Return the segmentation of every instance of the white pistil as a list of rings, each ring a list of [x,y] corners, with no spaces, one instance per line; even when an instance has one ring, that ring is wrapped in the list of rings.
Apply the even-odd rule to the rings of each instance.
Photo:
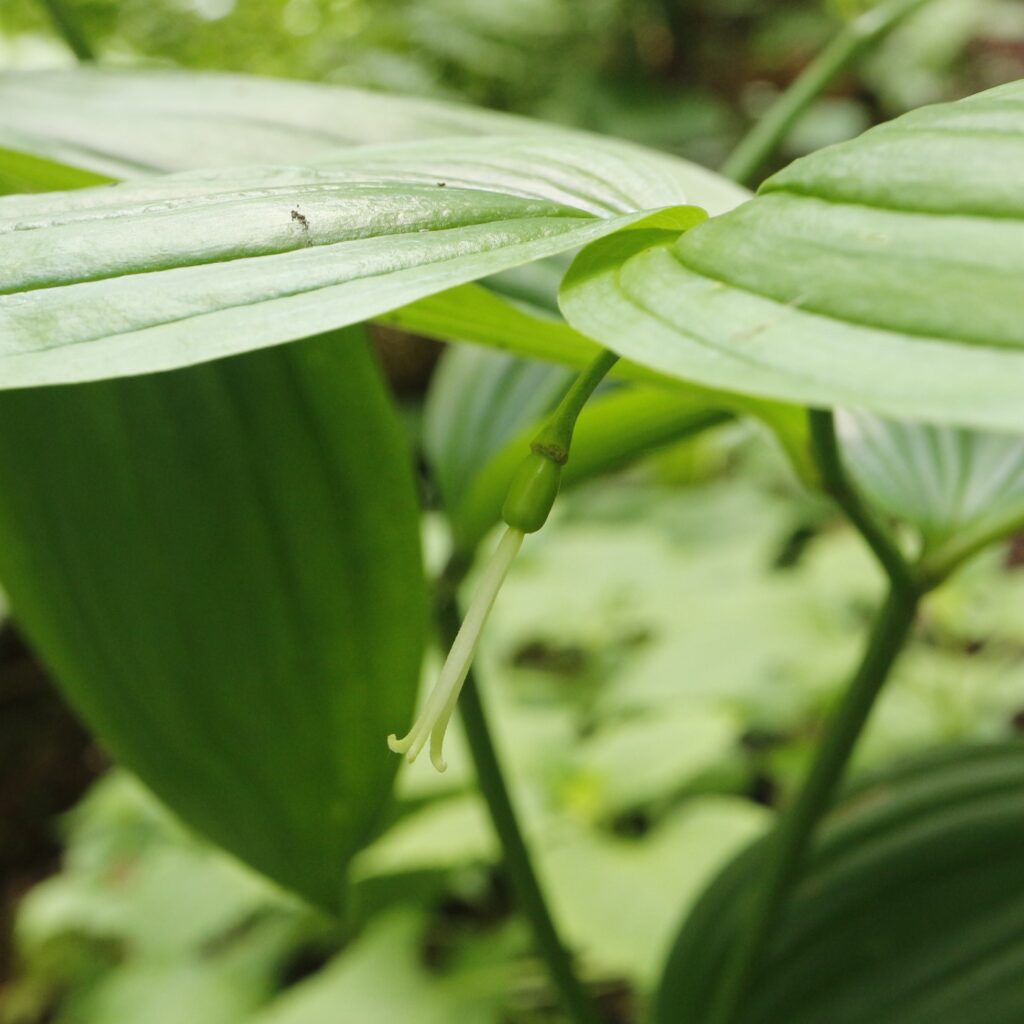
[[[520,530],[508,528],[502,537],[494,554],[485,569],[471,603],[436,683],[418,718],[407,735],[399,740],[393,733],[388,738],[388,745],[393,752],[405,754],[410,763],[414,761],[430,738],[430,758],[437,771],[444,772],[447,766],[442,754],[445,732],[476,652],[484,625],[511,565],[521,547],[525,534]]]

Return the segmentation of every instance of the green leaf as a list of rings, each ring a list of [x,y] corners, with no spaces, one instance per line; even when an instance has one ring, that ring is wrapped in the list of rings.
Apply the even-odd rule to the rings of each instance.
[[[292,160],[310,160],[338,153],[338,147],[405,139],[496,133],[550,134],[557,139],[573,138],[578,146],[601,144],[593,136],[523,119],[446,104],[335,87],[238,75],[84,68],[66,72],[7,73],[0,78],[0,140],[128,178],[161,171],[227,165],[248,160],[277,160],[286,152]],[[376,319],[435,338],[474,342],[580,368],[600,350],[594,342],[568,327],[557,314],[556,296],[562,268],[543,262],[517,268],[517,281],[489,280],[490,290],[469,284],[427,297]],[[729,210],[748,197],[746,190],[696,165],[672,159],[672,175],[682,195],[714,214]],[[792,458],[800,463],[804,446],[803,427],[794,411],[777,404],[723,395],[723,404],[760,417],[779,433]],[[616,372],[624,377],[680,384],[634,364],[622,363]],[[636,208],[666,200],[664,194],[646,196],[629,184]],[[639,158],[669,166],[667,158],[632,148]],[[75,168],[67,167],[68,187],[86,183]],[[439,181],[448,172],[442,165],[435,174]],[[427,186],[437,184],[428,173]]]
[[[1023,432],[1024,324],[1019,311],[1024,258],[1024,198],[1019,171],[1024,155],[1024,83],[1016,83],[956,103],[919,110],[852,141],[808,156],[768,181],[754,200],[679,236],[638,240],[638,232],[606,239],[581,253],[563,285],[562,307],[572,326],[628,357],[660,371],[709,386],[819,406],[846,405],[906,419]]]
[[[27,151],[122,179],[163,172],[269,162],[306,163],[351,146],[461,136],[551,135],[554,140],[570,137],[580,143],[600,141],[597,136],[534,120],[467,106],[326,84],[244,75],[161,69],[105,69],[82,67],[65,71],[0,73],[0,145]],[[746,190],[718,174],[676,158],[673,165],[686,174],[689,199],[714,214],[730,209],[747,197]],[[653,152],[637,148],[636,154]]]
[[[75,189],[109,183],[114,179],[27,153],[0,148],[0,194]]]
[[[844,458],[862,491],[882,511],[917,528],[926,553],[941,552],[937,557],[944,559],[954,552],[969,553],[1024,528],[1024,440],[1017,436],[885,420],[866,413],[842,412],[836,417]]]
[[[203,172],[73,192],[0,198],[0,230],[8,259],[0,272],[0,385],[11,387],[77,381],[167,369],[292,340],[369,318],[435,292],[585,243],[637,219],[639,211],[684,201],[689,165],[624,144],[585,141],[548,135],[362,148],[310,168],[263,168]],[[678,212],[678,220],[692,223],[702,215],[693,208]]]
[[[8,72],[0,75],[0,145],[35,153],[114,177],[127,178],[176,171],[282,160],[299,165],[350,145],[469,135],[537,132],[538,122],[451,103],[392,96],[361,89],[256,76],[162,69],[104,69],[83,67],[62,71]]]
[[[1024,854],[1024,745],[1014,744],[945,752],[894,770],[853,792],[831,815],[746,998],[735,1024],[990,1024],[1024,1018],[1024,945],[1019,941],[1024,910],[1019,868]],[[733,949],[753,887],[758,882],[762,841],[746,851],[720,874],[690,915],[670,954],[657,1002],[655,1018],[661,1024],[702,1021],[724,957]]]
[[[292,347],[169,374],[63,388],[10,391],[0,396],[0,573],[15,615],[86,722],[112,751],[188,823],[273,879],[328,909],[339,908],[348,858],[371,837],[388,797],[396,764],[383,738],[413,712],[426,621],[415,493],[399,426],[362,338],[329,336]]]
[[[361,1024],[391,1024],[397,1020],[421,1024],[497,1024],[508,990],[517,980],[514,970],[502,964],[463,969],[438,970],[426,965],[423,952],[426,923],[421,913],[406,908],[381,917],[342,954],[321,971],[286,992],[266,1010],[248,1019],[251,1024],[322,1024],[329,1021],[352,1021]]]

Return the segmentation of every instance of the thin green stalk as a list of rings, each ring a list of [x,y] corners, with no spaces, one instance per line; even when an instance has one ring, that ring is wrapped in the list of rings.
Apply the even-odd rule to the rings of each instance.
[[[945,579],[966,561],[990,546],[1024,529],[1024,515],[1018,507],[984,523],[979,527],[968,527],[942,544],[925,553],[918,566],[920,576],[936,585]]]
[[[742,184],[750,184],[791,129],[835,77],[906,18],[932,0],[887,0],[849,22],[805,69],[743,139],[721,167],[723,174]]]
[[[871,711],[911,631],[923,589],[891,538],[873,519],[845,474],[836,440],[832,413],[812,411],[810,417],[812,450],[825,486],[869,545],[889,577],[889,592],[874,624],[863,657],[842,698],[804,782],[792,805],[783,813],[769,842],[755,893],[738,944],[722,976],[706,1024],[732,1024],[797,879],[818,822],[828,810]]]
[[[501,769],[474,676],[470,670],[460,700],[461,716],[476,770],[479,786],[500,841],[505,865],[519,908],[531,927],[537,947],[545,962],[565,1012],[573,1024],[601,1024],[602,1016],[575,973],[570,953],[559,937],[533,867]],[[453,642],[461,623],[456,596],[456,584],[462,573],[462,565],[452,565],[441,582],[438,603],[438,620],[442,640],[447,646]]]
[[[75,19],[67,10],[62,0],[39,0],[47,12],[54,26],[72,51],[79,62],[87,63],[95,61],[95,55],[89,42]]]
[[[736,1017],[746,992],[798,875],[816,826],[829,807],[860,734],[913,625],[919,596],[893,585],[876,620],[863,658],[841,701],[805,781],[793,804],[784,812],[766,850],[765,861],[758,875],[758,887],[737,947],[720,984],[707,1024],[730,1024]]]
[[[599,353],[578,375],[532,444],[533,450],[545,455],[561,465],[568,460],[570,444],[577,420],[584,406],[598,386],[619,359],[617,354],[606,349]]]
[[[915,576],[894,539],[865,504],[850,481],[843,466],[836,435],[834,416],[830,410],[809,410],[810,445],[813,458],[818,468],[823,488],[835,501],[867,543],[893,583],[905,590],[917,589]]]

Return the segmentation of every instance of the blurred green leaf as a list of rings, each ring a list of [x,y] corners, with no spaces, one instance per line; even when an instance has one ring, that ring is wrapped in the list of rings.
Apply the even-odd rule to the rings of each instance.
[[[172,374],[77,387],[5,392],[0,401],[0,574],[17,618],[81,714],[114,753],[190,824],[284,886],[329,909],[339,908],[348,860],[376,828],[396,766],[382,739],[412,712],[426,621],[416,502],[400,428],[358,332]]]
[[[563,932],[585,957],[606,972],[625,975],[648,987],[654,979],[671,940],[676,923],[723,861],[762,831],[766,816],[762,809],[738,798],[696,798],[673,812],[642,840],[597,834],[568,825],[550,826],[557,831],[539,859],[544,877],[549,878],[552,905]]]
[[[425,923],[422,913],[399,911],[378,919],[360,940],[327,968],[280,998],[267,1010],[252,1018],[251,1024],[325,1024],[336,1021],[352,1021],[361,1024],[391,1024],[400,1020],[423,1024],[497,1024],[511,974],[508,970],[482,969],[476,978],[472,972],[449,974],[429,971],[424,965],[420,944]]]
[[[944,752],[889,771],[851,793],[831,815],[741,1009],[737,1024],[819,1024],[986,1024],[1016,1021],[1024,1014],[1024,992],[1019,983],[1024,957],[1020,936],[1024,914],[1024,898],[1018,876],[1024,848],[1024,745],[1016,744]],[[669,957],[657,1003],[657,1021],[703,1020],[719,968],[731,949],[757,879],[763,844],[756,844],[725,869],[693,910]]]

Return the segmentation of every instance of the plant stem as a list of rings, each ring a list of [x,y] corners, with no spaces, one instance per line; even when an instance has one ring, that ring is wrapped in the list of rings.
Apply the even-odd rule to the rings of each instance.
[[[979,527],[968,527],[939,546],[925,553],[918,566],[920,576],[936,585],[943,581],[966,561],[986,548],[1019,532],[1024,529],[1024,512],[1014,507],[1004,514],[987,521]]]
[[[545,454],[555,462],[563,464],[568,460],[570,445],[577,420],[583,408],[595,390],[618,360],[620,356],[605,348],[578,375],[554,411],[532,443],[532,450]]]
[[[499,763],[472,669],[465,682],[460,701],[461,716],[476,770],[479,785],[501,844],[504,861],[519,907],[530,925],[538,949],[546,963],[564,1010],[573,1024],[601,1024],[602,1016],[575,973],[570,954],[558,934],[533,867]],[[452,565],[441,580],[438,598],[438,620],[442,641],[449,646],[459,630],[460,618],[456,595],[457,580],[462,576],[461,568]]]
[[[831,412],[810,411],[812,450],[825,486],[874,552],[889,578],[889,592],[877,616],[860,663],[844,693],[805,780],[792,805],[784,811],[766,847],[765,858],[739,944],[724,970],[706,1024],[733,1024],[799,872],[817,824],[829,808],[857,742],[891,670],[910,633],[924,589],[894,543],[872,517],[845,474],[840,457]]]
[[[74,17],[70,15],[64,5],[63,0],[39,0],[47,11],[54,26],[80,63],[87,63],[95,61],[95,55],[91,46]]]
[[[799,872],[816,825],[830,805],[834,793],[871,710],[914,623],[918,594],[892,586],[877,618],[861,662],[842,699],[801,790],[792,806],[784,813],[769,844],[759,880],[759,884],[740,943],[720,987],[707,1024],[731,1024]]]
[[[850,21],[805,69],[741,141],[720,169],[723,174],[742,184],[750,184],[793,126],[836,76],[907,17],[931,0],[887,0]]]
[[[823,488],[835,501],[867,543],[892,582],[905,590],[917,590],[918,585],[914,574],[893,538],[865,504],[850,481],[843,466],[836,436],[834,414],[829,410],[812,410],[808,414],[811,452],[819,471]]]

